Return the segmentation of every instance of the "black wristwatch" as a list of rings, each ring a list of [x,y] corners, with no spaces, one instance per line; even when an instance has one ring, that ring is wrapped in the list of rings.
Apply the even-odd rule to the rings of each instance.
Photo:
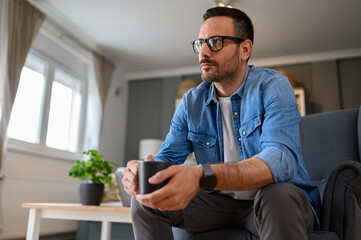
[[[202,169],[203,171],[203,175],[200,180],[200,187],[202,190],[211,191],[216,187],[217,183],[217,178],[209,164],[201,164]]]

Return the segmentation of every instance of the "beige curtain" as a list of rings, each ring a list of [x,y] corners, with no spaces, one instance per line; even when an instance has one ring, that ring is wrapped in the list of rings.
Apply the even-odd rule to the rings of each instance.
[[[32,42],[36,35],[45,17],[46,16],[26,1],[22,0],[10,0],[8,3],[8,22],[7,57],[6,61],[7,65],[7,72],[3,78],[5,87],[0,91],[6,91],[2,100],[2,112],[0,138],[0,164],[2,159],[4,150],[6,145],[6,134],[12,108],[19,83],[20,75]]]
[[[112,75],[115,69],[114,65],[112,64],[108,61],[102,56],[94,52],[93,54],[94,60],[94,64],[96,81],[98,86],[99,94],[101,102],[104,111],[105,102],[110,84]]]
[[[5,88],[6,88],[5,80],[6,78],[7,64],[6,66],[7,60],[7,45],[8,23],[7,25],[8,19],[7,20],[8,12],[8,2],[4,0],[0,0],[0,161],[3,151],[3,143],[4,141],[2,132],[4,132],[5,128],[2,120],[3,118],[4,107],[5,93],[7,92]],[[1,216],[1,211],[0,213],[0,232],[2,227]]]
[[[103,125],[104,113],[105,103],[107,95],[111,81],[112,75],[115,69],[114,65],[112,64],[108,61],[102,56],[94,52],[93,51],[94,64],[95,74],[95,78],[97,83],[100,100],[102,107],[102,111],[99,112],[100,116],[99,121],[99,126],[98,145],[99,149],[101,146],[101,139],[103,131]]]
[[[45,17],[46,16],[26,1],[22,0],[10,0],[9,3],[9,20],[8,55],[8,72],[10,89],[11,99],[11,104],[14,101],[18,86],[20,78],[21,71],[26,59],[27,54],[32,42],[36,35]]]

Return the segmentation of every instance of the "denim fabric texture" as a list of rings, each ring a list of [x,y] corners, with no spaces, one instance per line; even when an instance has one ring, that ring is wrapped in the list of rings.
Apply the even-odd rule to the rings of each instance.
[[[301,147],[299,133],[299,122],[301,118],[298,111],[298,107],[293,90],[287,78],[273,69],[259,68],[249,65],[242,85],[231,97],[232,114],[236,137],[241,158],[240,161],[253,157],[261,158],[269,167],[273,175],[275,183],[288,182],[297,186],[303,191],[317,214],[320,206],[319,189],[310,183],[310,179],[305,166],[301,152]],[[197,87],[190,90],[185,94],[174,115],[171,123],[170,130],[159,152],[155,157],[156,160],[169,161],[175,164],[182,164],[190,153],[194,152],[198,164],[205,163],[212,164],[223,163],[223,142],[222,119],[220,107],[213,84],[209,82],[203,82]]]

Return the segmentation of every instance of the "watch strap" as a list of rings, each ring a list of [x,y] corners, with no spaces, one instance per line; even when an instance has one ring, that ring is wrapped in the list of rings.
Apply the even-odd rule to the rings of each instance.
[[[200,188],[203,190],[209,191],[213,191],[217,184],[217,178],[213,170],[210,165],[206,164],[200,164],[202,168],[203,174],[203,175],[200,180],[199,185],[200,183]]]
[[[203,172],[203,176],[209,175],[210,174],[214,174],[213,170],[209,164],[200,164],[202,168]]]

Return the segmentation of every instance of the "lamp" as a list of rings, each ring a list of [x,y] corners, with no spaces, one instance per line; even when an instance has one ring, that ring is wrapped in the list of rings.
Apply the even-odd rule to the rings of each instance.
[[[144,158],[148,155],[152,155],[154,156],[158,153],[161,146],[163,142],[163,140],[159,139],[141,139],[139,145],[139,159],[146,159]]]
[[[212,0],[214,4],[213,6],[216,7],[225,7],[232,8],[234,7],[230,4],[235,1],[231,0]]]

